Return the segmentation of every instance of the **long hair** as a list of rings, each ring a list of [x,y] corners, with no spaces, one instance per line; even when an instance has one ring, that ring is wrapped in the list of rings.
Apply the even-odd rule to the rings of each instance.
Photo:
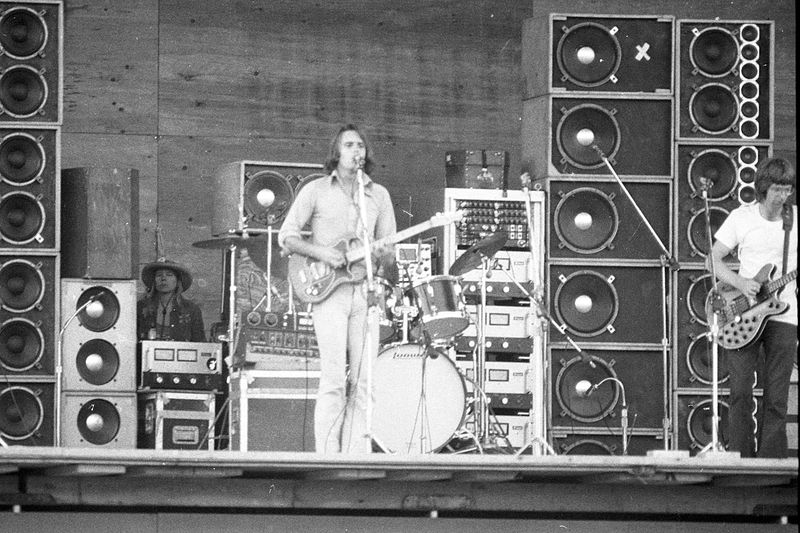
[[[339,142],[343,134],[348,131],[352,131],[358,134],[364,142],[366,154],[364,165],[364,172],[370,175],[374,167],[374,163],[371,157],[371,151],[370,144],[364,134],[354,124],[347,124],[341,127],[330,143],[329,151],[324,168],[326,173],[330,173],[337,168],[341,157],[339,146]]]
[[[157,311],[160,304],[159,297],[155,282],[152,285],[147,291],[144,298],[143,298],[146,303],[144,310],[145,316],[149,316],[151,311],[154,315]],[[184,301],[183,293],[184,291],[181,280],[179,275],[176,274],[176,287],[174,291],[174,297],[173,302],[175,307],[179,307],[183,305]]]
[[[788,160],[777,157],[773,157],[762,162],[758,167],[754,182],[755,191],[757,200],[760,202],[766,198],[767,191],[771,185],[790,185],[794,188],[796,183],[795,171],[793,166]]]

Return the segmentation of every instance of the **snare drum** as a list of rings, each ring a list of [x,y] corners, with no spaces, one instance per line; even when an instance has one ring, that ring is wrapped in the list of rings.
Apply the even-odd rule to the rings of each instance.
[[[463,300],[461,296],[461,288],[459,279],[455,276],[439,275],[417,281],[408,291],[410,300],[419,310],[419,317],[416,327],[418,338],[422,338],[420,329],[426,330],[432,340],[445,339],[451,338],[468,327],[470,320]]]
[[[373,370],[374,400],[373,431],[377,441],[387,447],[390,452],[406,454],[433,453],[444,447],[463,424],[466,412],[466,391],[463,379],[450,358],[442,354],[432,357],[426,356],[424,346],[413,344],[395,344],[387,347],[379,354]]]

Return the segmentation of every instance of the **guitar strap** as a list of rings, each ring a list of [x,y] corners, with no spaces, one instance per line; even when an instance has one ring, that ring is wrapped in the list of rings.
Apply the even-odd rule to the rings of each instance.
[[[785,235],[784,237],[782,269],[782,275],[787,274],[788,260],[788,251],[790,239],[790,235],[793,224],[793,210],[791,204],[785,203],[782,210],[783,227]]]

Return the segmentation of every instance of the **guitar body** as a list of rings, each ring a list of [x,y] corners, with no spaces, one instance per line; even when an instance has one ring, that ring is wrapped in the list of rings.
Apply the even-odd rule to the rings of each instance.
[[[718,343],[725,349],[732,350],[743,348],[755,340],[762,332],[769,316],[779,315],[787,310],[788,304],[779,300],[776,295],[768,292],[765,287],[776,267],[768,264],[761,268],[753,279],[762,284],[762,288],[756,297],[756,303],[751,302],[737,289],[721,282],[718,286],[722,302],[718,310],[719,330],[717,338]],[[712,320],[714,309],[711,292],[707,298],[705,307],[708,320]]]
[[[366,278],[366,269],[363,262],[351,263],[343,267],[335,269],[321,261],[297,254],[292,254],[289,258],[288,276],[297,297],[305,303],[318,303],[324,300],[339,286],[346,283],[357,283]],[[345,254],[361,245],[361,241],[356,238],[340,240],[334,247]]]

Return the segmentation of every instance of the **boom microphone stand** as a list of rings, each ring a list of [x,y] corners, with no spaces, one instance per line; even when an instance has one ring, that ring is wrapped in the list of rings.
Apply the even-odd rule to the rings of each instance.
[[[632,196],[599,146],[593,145],[592,147],[598,154],[613,175],[621,189],[630,201],[640,218],[648,229],[651,235],[662,251],[660,259],[661,263],[662,301],[662,368],[663,372],[662,403],[665,407],[665,414],[662,423],[664,450],[669,450],[669,440],[670,416],[672,409],[669,391],[668,355],[669,339],[669,330],[667,312],[668,301],[667,296],[667,270],[679,270],[680,266],[678,262],[665,246],[645,215],[641,210]]]

